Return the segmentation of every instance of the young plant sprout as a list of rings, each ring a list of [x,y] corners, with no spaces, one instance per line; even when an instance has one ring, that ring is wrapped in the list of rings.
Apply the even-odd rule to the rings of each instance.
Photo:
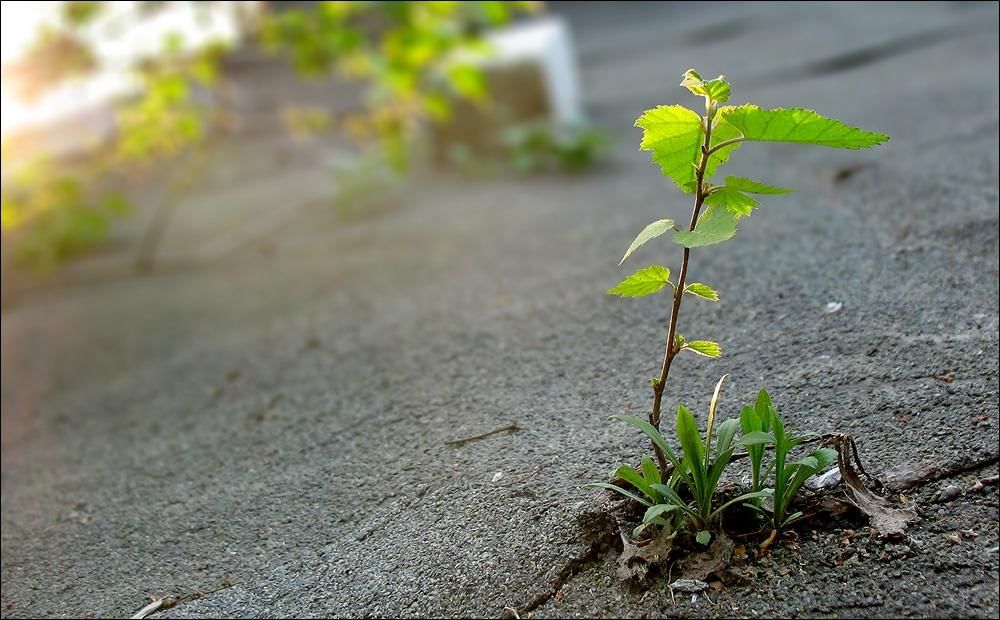
[[[652,160],[681,191],[694,197],[688,226],[679,228],[672,219],[660,219],[649,224],[635,238],[620,261],[622,265],[642,244],[667,233],[684,251],[675,280],[669,268],[656,264],[640,268],[607,292],[622,297],[644,297],[670,287],[671,307],[660,374],[652,380],[653,402],[648,421],[626,416],[614,416],[642,430],[652,441],[656,464],[646,456],[640,473],[624,465],[616,475],[638,489],[645,499],[612,484],[596,484],[625,494],[649,506],[642,527],[652,524],[667,525],[666,516],[689,523],[698,531],[697,540],[704,545],[710,538],[709,525],[728,504],[749,500],[748,506],[759,508],[765,498],[771,497],[773,526],[778,530],[801,516],[785,513],[802,482],[830,462],[830,450],[820,450],[797,462],[786,465],[788,453],[799,441],[784,434],[784,429],[765,391],[742,421],[728,420],[719,425],[714,446],[712,440],[715,412],[722,380],[716,385],[703,442],[694,418],[683,405],[678,408],[676,438],[683,452],[677,456],[659,433],[663,399],[672,363],[683,350],[711,358],[720,358],[723,350],[715,340],[688,339],[678,331],[678,315],[686,295],[714,302],[720,299],[715,289],[705,283],[687,283],[692,249],[716,245],[734,237],[738,222],[760,205],[758,196],[787,194],[793,190],[742,177],[728,176],[721,182],[713,180],[719,169],[744,142],[782,142],[850,149],[870,148],[889,139],[886,135],[858,129],[806,109],[763,109],[755,105],[727,106],[732,89],[724,76],[705,81],[695,70],[687,70],[680,85],[706,100],[703,115],[680,105],[659,106],[645,112],[634,124],[644,131],[640,149],[652,152]],[[752,458],[752,486],[750,492],[714,509],[712,496],[737,444],[745,445]],[[775,446],[775,488],[766,488],[761,465],[766,444]],[[693,499],[688,503],[676,490],[684,488]],[[745,437],[736,442],[733,437],[741,425]]]

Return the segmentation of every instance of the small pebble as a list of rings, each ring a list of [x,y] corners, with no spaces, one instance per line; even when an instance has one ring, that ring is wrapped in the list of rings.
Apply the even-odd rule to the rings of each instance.
[[[940,502],[949,502],[955,500],[961,495],[961,488],[956,485],[950,485],[943,488],[939,491],[937,500]]]

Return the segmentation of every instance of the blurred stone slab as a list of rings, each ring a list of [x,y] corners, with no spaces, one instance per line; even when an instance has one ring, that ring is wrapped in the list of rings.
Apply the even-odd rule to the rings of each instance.
[[[501,151],[504,131],[513,126],[546,120],[557,125],[574,125],[583,121],[584,117],[573,45],[567,23],[559,17],[546,17],[500,30],[487,36],[492,53],[482,64],[489,86],[489,102],[485,106],[459,101],[454,106],[452,118],[448,122],[434,125],[431,130],[432,155],[437,164],[447,162],[453,149],[458,146],[477,154],[492,154]]]

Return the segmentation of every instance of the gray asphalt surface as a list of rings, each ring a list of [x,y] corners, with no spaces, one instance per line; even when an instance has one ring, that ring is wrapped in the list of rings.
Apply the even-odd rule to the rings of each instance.
[[[738,150],[728,171],[800,190],[770,201],[723,247],[694,253],[690,278],[714,285],[722,303],[686,303],[680,322],[685,335],[718,338],[728,354],[719,362],[683,358],[674,368],[666,400],[704,410],[718,375],[731,373],[723,410],[732,416],[765,385],[788,421],[799,429],[852,432],[874,473],[931,461],[981,458],[998,452],[998,47],[996,3],[710,5],[706,8],[613,4],[555,8],[571,19],[589,110],[618,141],[610,162],[589,176],[505,180],[428,179],[369,216],[343,220],[321,203],[307,206],[263,254],[253,249],[209,268],[181,270],[41,293],[3,312],[2,610],[3,616],[128,616],[155,596],[204,594],[158,616],[500,616],[505,606],[524,608],[590,545],[575,519],[593,500],[578,488],[648,449],[641,437],[607,416],[646,410],[663,340],[666,299],[620,300],[603,294],[627,270],[614,267],[635,233],[654,218],[682,218],[690,207],[638,150],[633,120],[649,106],[689,100],[675,85],[686,67],[732,80],[735,102],[806,107],[893,136],[890,144],[867,153],[753,144]],[[933,503],[939,488],[997,474],[996,465],[917,489],[911,496],[922,517],[905,546],[823,530],[780,548],[762,564],[756,584],[690,599],[657,586],[645,598],[615,586],[613,557],[587,563],[534,616],[996,617],[998,612],[997,489]],[[654,242],[634,260],[676,266],[680,253]],[[460,445],[446,443],[514,424],[518,429]],[[274,176],[292,202],[303,178]]]

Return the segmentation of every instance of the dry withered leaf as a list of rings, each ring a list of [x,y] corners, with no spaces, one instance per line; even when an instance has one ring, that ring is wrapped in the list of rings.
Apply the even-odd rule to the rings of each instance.
[[[757,569],[753,567],[743,567],[737,568],[731,566],[715,573],[726,586],[745,586],[750,584],[757,575]]]
[[[704,581],[708,576],[729,566],[736,545],[723,531],[716,535],[707,549],[691,554],[679,562],[678,566],[685,579]]]
[[[662,528],[656,537],[652,542],[641,546],[634,544],[622,533],[623,550],[618,559],[619,568],[617,573],[619,578],[622,582],[634,585],[638,585],[645,581],[653,567],[668,560],[672,551],[674,538],[677,533],[668,531],[668,528]]]
[[[886,499],[873,493],[864,483],[859,475],[859,471],[865,471],[859,460],[856,446],[850,435],[840,434],[833,437],[833,443],[838,452],[838,465],[842,478],[846,485],[848,499],[868,516],[871,524],[883,538],[899,536],[904,535],[908,524],[918,518],[913,510],[893,508]]]

